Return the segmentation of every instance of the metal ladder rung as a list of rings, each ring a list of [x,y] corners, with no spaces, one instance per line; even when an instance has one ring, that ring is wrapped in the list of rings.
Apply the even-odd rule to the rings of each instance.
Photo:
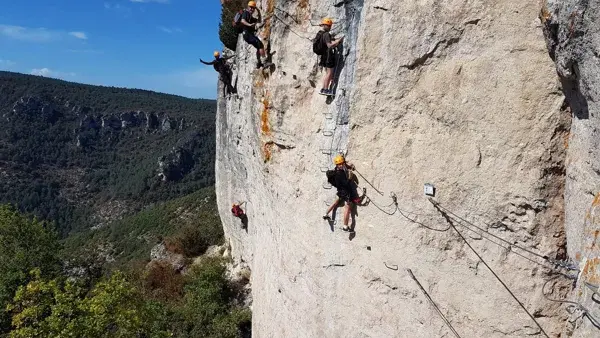
[[[329,190],[332,189],[332,184],[331,186],[328,182],[324,182],[326,183],[323,183],[322,187],[325,189]]]
[[[322,132],[324,136],[329,137],[334,135],[334,131],[332,130],[323,130],[323,132]]]
[[[328,169],[329,171],[328,167],[320,167],[320,171],[323,172],[327,172]]]
[[[325,119],[333,119],[333,114],[331,113],[324,113]]]
[[[331,154],[332,150],[330,149],[324,149],[324,148],[320,150],[322,154],[332,155]]]

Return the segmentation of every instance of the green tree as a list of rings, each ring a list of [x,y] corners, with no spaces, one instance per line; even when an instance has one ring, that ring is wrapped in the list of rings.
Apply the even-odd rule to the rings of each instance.
[[[25,284],[29,279],[29,271],[37,267],[41,276],[54,277],[60,270],[60,262],[58,257],[59,245],[55,232],[50,229],[46,223],[25,216],[17,212],[11,205],[0,205],[0,305],[3,310],[12,299],[19,285]],[[10,327],[8,315],[3,311],[0,316],[0,332],[7,332]]]
[[[238,38],[238,33],[234,29],[232,25],[233,20],[236,13],[240,10],[246,7],[247,0],[225,0],[222,5],[221,20],[219,24],[219,37],[222,43],[228,48],[235,51],[236,49]]]
[[[19,287],[12,304],[6,307],[13,314],[12,321],[13,329],[10,333],[10,338],[56,337],[170,337],[169,333],[164,328],[166,324],[166,316],[163,307],[154,302],[146,302],[136,288],[131,285],[120,272],[113,273],[111,277],[98,283],[89,293],[72,281],[61,282],[58,278],[48,281],[41,280],[39,269],[32,270],[33,280],[26,285]]]

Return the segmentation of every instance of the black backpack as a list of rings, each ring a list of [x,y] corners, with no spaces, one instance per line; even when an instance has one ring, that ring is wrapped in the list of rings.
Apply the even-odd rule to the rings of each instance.
[[[335,177],[336,179],[336,174],[335,170],[327,170],[326,172],[327,182],[334,187],[336,187],[336,182]]]
[[[312,41],[313,45],[313,52],[318,55],[322,55],[328,50],[327,46],[323,40],[323,34],[326,32],[322,30],[317,33],[315,37]]]
[[[235,15],[233,19],[232,25],[237,34],[238,34],[242,33],[243,29],[243,25],[241,23],[242,17],[245,10],[246,9],[241,9],[243,10],[239,10]]]

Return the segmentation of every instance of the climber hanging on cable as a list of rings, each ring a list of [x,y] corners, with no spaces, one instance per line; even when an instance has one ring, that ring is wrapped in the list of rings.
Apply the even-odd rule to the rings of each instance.
[[[242,228],[247,228],[248,220],[248,218],[244,211],[241,207],[246,202],[243,202],[239,203],[233,203],[232,206],[231,211],[234,216],[238,218],[242,221]]]
[[[261,12],[256,6],[256,1],[248,1],[248,7],[243,12],[239,23],[242,27],[244,41],[256,48],[257,52],[257,68],[268,66],[266,53],[263,42],[260,39],[256,34],[257,25],[262,22]],[[255,11],[257,13],[257,17],[253,16]]]
[[[329,214],[336,208],[341,201],[345,201],[345,205],[343,221],[344,225],[342,230],[347,231],[354,231],[348,225],[352,209],[355,204],[360,204],[362,200],[358,195],[356,191],[357,187],[357,176],[352,171],[356,168],[353,164],[346,162],[345,158],[340,154],[334,157],[335,168],[326,172],[328,182],[333,186],[337,188],[337,197],[333,204],[328,209],[322,219],[330,220]]]
[[[326,70],[323,80],[322,87],[319,94],[324,95],[331,96],[334,94],[331,88],[333,80],[335,67],[337,66],[338,58],[340,52],[337,47],[343,41],[343,37],[336,39],[333,38],[330,32],[333,24],[333,20],[329,18],[324,18],[321,23],[322,30],[318,32],[313,41],[313,52],[320,56],[319,66],[324,67]]]
[[[226,57],[221,57],[220,51],[216,51],[213,53],[215,60],[208,62],[206,62],[201,59],[200,58],[200,62],[207,65],[213,65],[214,69],[220,74],[220,80],[224,83],[227,94],[235,93],[235,89],[232,85],[232,71],[230,67],[227,63],[227,60],[235,56],[233,55]]]

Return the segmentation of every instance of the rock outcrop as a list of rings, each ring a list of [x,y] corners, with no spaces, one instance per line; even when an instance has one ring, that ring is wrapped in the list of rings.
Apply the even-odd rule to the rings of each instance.
[[[404,269],[410,268],[457,331],[464,337],[568,336],[575,332],[565,307],[544,297],[564,299],[569,295],[571,280],[556,272],[572,276],[573,272],[549,263],[568,261],[566,238],[572,226],[581,226],[584,217],[565,228],[565,207],[573,209],[569,189],[579,190],[583,181],[573,185],[571,175],[579,176],[579,169],[570,168],[574,162],[586,163],[592,173],[590,161],[599,147],[592,143],[593,133],[581,138],[578,149],[594,146],[594,153],[573,159],[573,130],[584,128],[575,111],[571,127],[572,99],[563,95],[569,84],[559,80],[544,40],[545,19],[538,17],[540,4],[515,0],[490,1],[422,1],[402,2],[387,0],[313,1],[258,1],[265,15],[274,14],[260,33],[268,42],[275,67],[268,71],[255,70],[255,50],[239,39],[234,69],[239,97],[218,98],[216,185],[219,209],[234,259],[247,262],[252,270],[253,302],[253,334],[259,337],[437,337],[451,334]],[[340,231],[342,208],[330,225],[321,218],[336,193],[326,182],[324,171],[332,167],[332,157],[343,152],[358,168],[361,189],[366,187],[367,205],[356,208],[354,235]],[[309,41],[318,30],[317,23],[326,15],[334,18],[334,32],[345,37],[335,99],[318,96],[322,76]],[[230,212],[231,202],[247,201],[248,229],[243,229]],[[433,203],[422,193],[425,182],[437,187]],[[476,252],[513,293],[517,301],[482,262]],[[588,188],[597,185],[589,175]],[[570,162],[565,162],[568,147]]]
[[[596,318],[600,318],[600,309],[597,303],[592,300],[592,291],[586,284],[600,286],[600,243],[597,238],[600,233],[600,221],[598,217],[600,202],[600,36],[600,0],[568,0],[564,1],[546,0],[540,12],[540,17],[544,24],[544,30],[550,57],[554,60],[573,119],[568,142],[565,200],[565,220],[569,256],[575,259],[582,272],[572,299],[581,303]],[[600,335],[600,331],[587,318],[578,322],[579,329],[575,331],[575,337],[588,337]]]

